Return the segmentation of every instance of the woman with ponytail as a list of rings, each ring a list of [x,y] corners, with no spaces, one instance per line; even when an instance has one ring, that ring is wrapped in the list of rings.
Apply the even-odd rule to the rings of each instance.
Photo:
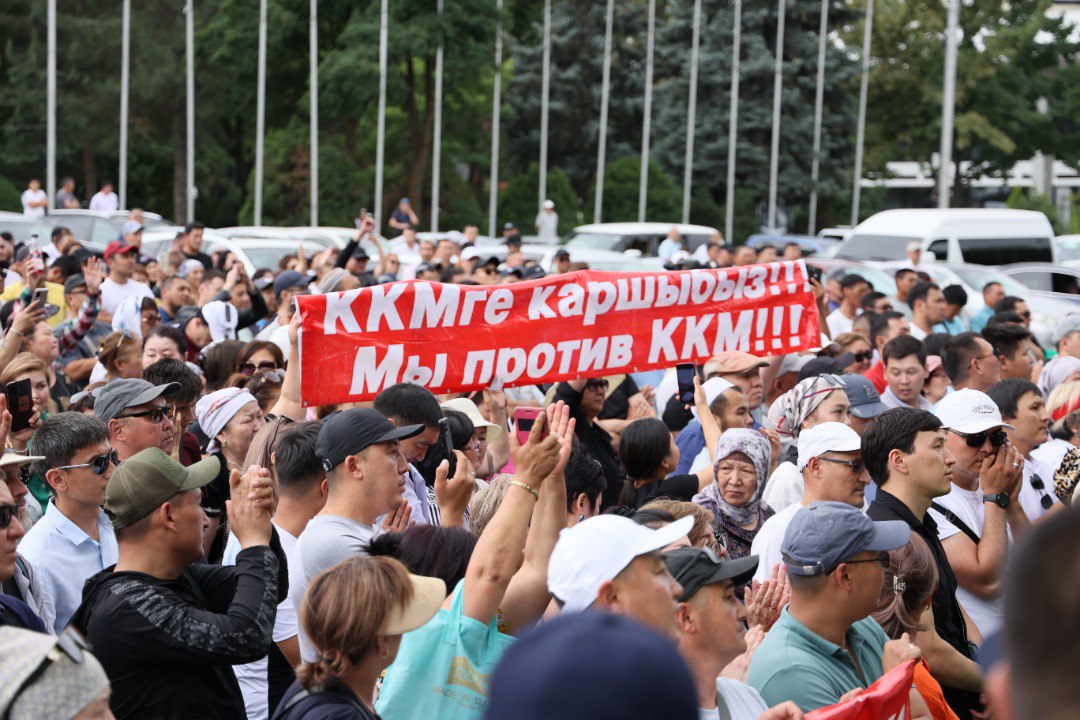
[[[300,622],[318,653],[314,662],[302,664],[297,670],[297,681],[289,688],[273,716],[274,720],[292,720],[326,718],[366,720],[379,720],[374,708],[376,682],[382,673],[396,658],[402,635],[427,623],[437,612],[446,595],[444,583],[438,579],[411,575],[399,561],[385,557],[356,557],[344,561],[316,575],[309,585],[301,607]]]
[[[938,580],[937,568],[928,546],[922,538],[914,534],[906,546],[889,552],[889,565],[886,570],[878,607],[872,616],[891,639],[900,639],[905,633],[914,638],[913,643],[919,644],[918,634],[933,628],[933,622],[929,610],[932,596]],[[920,659],[915,669],[914,681],[916,688],[925,701],[934,720],[959,720],[957,716],[946,703],[941,686],[932,676],[925,660]]]

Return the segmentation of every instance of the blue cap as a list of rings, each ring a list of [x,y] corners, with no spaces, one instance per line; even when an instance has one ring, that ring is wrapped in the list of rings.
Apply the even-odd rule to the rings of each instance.
[[[890,551],[904,546],[910,541],[911,528],[903,521],[873,521],[860,510],[844,503],[827,501],[818,501],[796,512],[785,532],[781,547],[781,554],[789,573],[802,576],[815,576],[832,572],[840,564],[865,551]]]
[[[889,407],[882,402],[879,394],[871,381],[867,378],[858,374],[845,374],[841,377],[845,382],[844,389],[851,406],[850,411],[855,417],[868,420],[876,417],[886,411]]]
[[[490,680],[490,700],[484,720],[594,720],[598,718],[618,718],[622,720],[698,720],[697,695],[688,667],[672,642],[628,617],[593,611],[562,615],[537,627],[508,648]]]
[[[306,287],[308,283],[306,276],[295,270],[285,270],[276,277],[273,284],[275,296],[279,297],[283,291],[295,287]]]

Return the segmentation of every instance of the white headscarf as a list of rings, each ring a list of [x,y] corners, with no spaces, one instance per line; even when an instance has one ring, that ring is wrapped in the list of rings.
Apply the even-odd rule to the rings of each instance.
[[[204,305],[201,310],[202,316],[208,327],[213,342],[220,342],[226,340],[235,340],[238,320],[238,310],[228,302],[220,301],[212,301]]]
[[[212,453],[219,449],[216,436],[246,404],[258,401],[247,389],[231,387],[218,390],[203,397],[196,403],[196,415],[199,425],[210,439],[207,449],[207,453]]]
[[[706,402],[710,405],[720,395],[736,385],[720,377],[713,377],[706,381],[702,386],[706,398]],[[691,407],[691,414],[696,419],[700,418],[696,407]]]
[[[117,332],[127,331],[142,336],[141,311],[143,297],[138,297],[129,297],[120,302],[113,316],[112,329]]]

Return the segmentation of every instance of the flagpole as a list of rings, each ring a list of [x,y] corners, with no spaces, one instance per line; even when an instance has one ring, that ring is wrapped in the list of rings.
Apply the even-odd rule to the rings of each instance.
[[[443,85],[443,61],[444,45],[441,27],[441,21],[443,13],[443,0],[438,0],[437,11],[440,19],[439,42],[436,53],[434,113],[433,164],[431,200],[431,216],[430,231],[438,232],[441,170],[442,103]]]
[[[776,41],[776,56],[775,60],[772,132],[770,158],[769,192],[768,203],[768,228],[770,232],[776,232],[778,171],[779,161],[780,133],[782,90],[784,44],[784,29],[786,6],[786,0],[778,0],[778,19]]]
[[[194,132],[195,114],[194,107],[194,11],[193,0],[187,0],[185,8],[186,40],[186,97],[187,101],[186,112],[186,179],[187,183],[186,202],[187,222],[194,222],[195,189],[194,170],[194,157],[195,147]]]
[[[496,0],[496,6],[498,15],[495,34],[495,52],[491,130],[492,135],[491,154],[491,169],[489,199],[489,212],[488,233],[489,237],[496,237],[499,164],[499,159],[501,108],[501,71],[503,62],[502,57],[502,24],[503,0]]]
[[[56,0],[48,0],[47,9],[47,127],[46,135],[47,155],[46,181],[47,209],[55,208],[56,178],[56,56],[57,45],[56,36],[57,15]]]
[[[732,46],[731,86],[730,91],[728,147],[726,190],[725,239],[728,244],[734,242],[734,235],[735,175],[737,148],[737,133],[741,58],[741,0],[734,0],[733,7],[734,20]]]
[[[266,68],[267,14],[267,0],[260,0],[260,9],[258,35],[257,101],[256,116],[255,180],[254,197],[254,225],[258,228],[262,223],[263,182],[264,166],[264,152]]]
[[[595,189],[593,223],[600,223],[602,216],[607,131],[609,106],[614,0],[607,0],[602,81],[597,160],[596,183]]]
[[[379,92],[377,122],[376,155],[375,168],[376,172],[373,215],[374,215],[376,233],[380,233],[382,226],[382,218],[384,183],[385,139],[385,124],[387,83],[388,21],[388,0],[381,0],[380,7],[379,62]]]
[[[809,207],[808,234],[813,236],[816,231],[818,196],[818,185],[820,174],[821,144],[823,113],[824,85],[828,27],[828,13],[830,0],[822,0],[821,5],[819,33],[818,62],[815,101],[811,175],[811,190]]]
[[[318,62],[318,29],[317,0],[310,0],[309,11],[309,135],[310,154],[309,167],[310,207],[310,222],[312,226],[319,226],[319,165],[318,161],[319,143],[318,118],[318,84],[317,80]]]
[[[543,47],[542,56],[540,150],[538,186],[538,212],[546,198],[548,150],[548,125],[550,82],[551,28],[551,0],[545,0],[543,22]]]
[[[957,34],[959,22],[959,0],[950,0],[947,19],[945,64],[942,109],[942,125],[940,147],[940,161],[938,191],[938,208],[949,208],[951,195],[949,178],[952,162],[955,101],[955,89],[957,65]],[[953,182],[960,181],[958,176]]]
[[[699,60],[699,48],[701,9],[701,0],[695,0],[693,14],[691,55],[689,85],[687,119],[687,132],[684,165],[683,194],[682,223],[689,223],[692,187],[693,156],[696,119],[697,83]]]
[[[655,0],[648,0],[647,46],[644,103],[643,112],[641,160],[639,183],[638,222],[645,222],[646,212],[648,177],[648,169],[650,150],[651,116],[654,57],[655,11]]]
[[[861,187],[865,132],[865,125],[868,91],[868,77],[870,66],[871,35],[873,19],[874,0],[866,0],[866,15],[864,21],[864,32],[862,54],[862,65],[858,114],[856,134],[855,162],[853,183],[852,204],[850,223],[852,227],[858,225],[861,200]]]
[[[130,0],[123,0],[122,11],[121,93],[120,98],[119,155],[118,189],[119,193],[119,205],[121,209],[127,209],[127,157],[128,141],[129,107],[130,57]]]

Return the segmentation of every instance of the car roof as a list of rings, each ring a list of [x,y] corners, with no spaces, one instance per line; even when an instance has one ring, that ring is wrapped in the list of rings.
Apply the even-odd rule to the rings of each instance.
[[[1053,235],[1052,227],[1044,214],[1036,211],[994,208],[967,208],[959,209],[895,209],[878,212],[855,227],[855,234],[875,234],[917,238],[925,236],[937,230],[942,223],[966,223],[1037,223],[1044,224],[1048,234]]]
[[[610,223],[588,224],[575,227],[572,232],[582,233],[586,232],[622,235],[639,234],[665,234],[674,227],[682,234],[710,234],[719,233],[717,229],[711,227],[691,224],[654,222],[623,222],[619,223]]]

